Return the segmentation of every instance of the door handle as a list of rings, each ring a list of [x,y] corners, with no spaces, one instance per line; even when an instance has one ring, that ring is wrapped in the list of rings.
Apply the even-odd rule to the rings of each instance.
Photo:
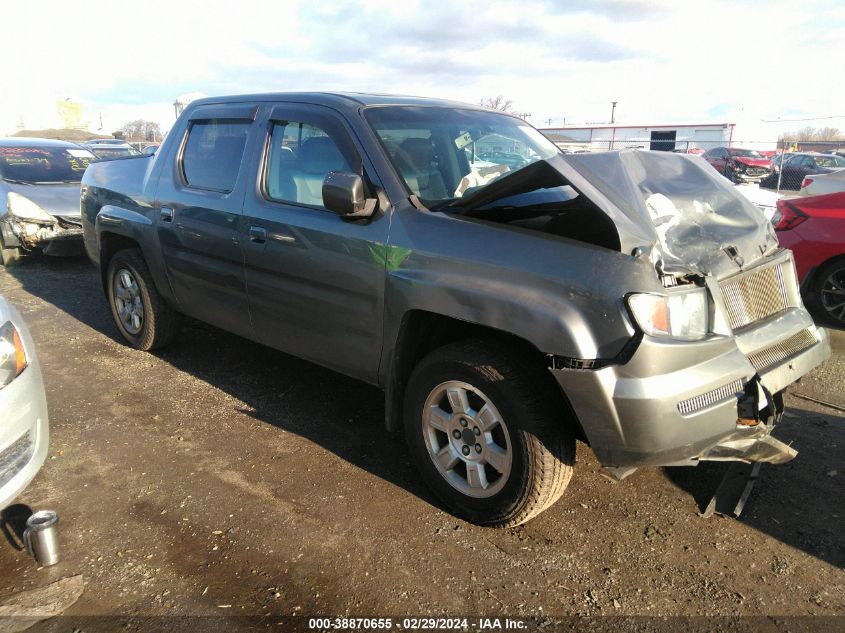
[[[265,243],[267,236],[267,231],[265,228],[256,226],[251,226],[249,230],[249,236],[251,241],[255,243],[261,244]]]
[[[172,222],[174,216],[174,212],[173,208],[167,207],[161,207],[160,211],[162,222]]]

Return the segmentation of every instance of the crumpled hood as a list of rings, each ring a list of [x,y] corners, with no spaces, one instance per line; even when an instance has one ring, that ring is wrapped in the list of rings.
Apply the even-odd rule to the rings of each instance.
[[[674,153],[626,150],[620,152],[562,155],[545,161],[566,177],[572,186],[592,200],[614,223],[619,234],[621,250],[626,253],[640,252],[649,257],[661,273],[681,275],[690,273],[724,277],[752,264],[778,248],[778,242],[772,226],[758,209],[701,158]]]
[[[74,218],[80,218],[80,183],[36,184],[19,184],[6,181],[4,185],[8,190],[19,194],[28,198],[50,214],[54,216]],[[6,202],[5,198],[2,202],[4,214]]]
[[[762,158],[756,158],[741,156],[733,156],[732,159],[736,162],[741,163],[748,166],[759,167],[771,167],[772,163],[771,160]]]

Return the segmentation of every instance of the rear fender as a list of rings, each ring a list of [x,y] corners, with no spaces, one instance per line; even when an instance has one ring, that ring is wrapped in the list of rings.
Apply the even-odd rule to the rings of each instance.
[[[111,205],[104,205],[97,215],[95,222],[95,230],[99,252],[99,264],[104,287],[106,282],[105,278],[110,258],[127,244],[126,239],[135,242],[142,252],[146,263],[152,275],[158,292],[170,303],[175,306],[176,300],[165,271],[160,247],[157,241],[154,227],[151,219],[142,213]],[[116,248],[109,248],[110,241],[115,241],[120,245]]]

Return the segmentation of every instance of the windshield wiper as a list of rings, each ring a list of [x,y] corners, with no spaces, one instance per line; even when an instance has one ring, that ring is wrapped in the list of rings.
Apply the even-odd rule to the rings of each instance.
[[[12,183],[17,184],[24,184],[28,185],[33,184],[33,183],[29,181],[25,181],[17,179],[3,177],[2,179],[3,181]]]

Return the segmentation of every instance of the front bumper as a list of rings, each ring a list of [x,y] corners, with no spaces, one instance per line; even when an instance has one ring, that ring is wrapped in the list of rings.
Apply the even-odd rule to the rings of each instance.
[[[705,459],[736,459],[744,461],[785,461],[789,451],[771,452],[777,447],[766,420],[777,417],[771,406],[762,414],[765,403],[831,356],[827,331],[817,327],[802,304],[791,251],[780,250],[758,265],[721,280],[708,278],[706,283],[712,303],[712,335],[701,341],[682,341],[644,336],[630,360],[623,365],[609,365],[597,370],[555,368],[551,370],[570,403],[593,450],[602,464],[609,467],[686,464]]]
[[[0,391],[0,485],[0,510],[13,502],[35,476],[45,460],[48,450],[49,437],[47,404],[39,363],[34,359],[20,375]]]
[[[0,219],[0,229],[5,247],[18,247],[24,250],[42,250],[45,254],[56,255],[62,255],[81,254],[83,234],[81,220],[73,218],[56,217],[53,224],[41,224],[32,222],[9,215]]]
[[[736,179],[745,182],[752,182],[757,183],[761,181],[765,178],[770,175],[769,173],[755,174],[750,174],[742,172],[736,172],[735,175]]]
[[[757,438],[768,434],[769,426],[746,427],[738,423],[738,402],[748,383],[759,377],[759,382],[769,394],[775,394],[826,360],[830,354],[827,331],[815,327],[806,312],[797,310],[785,319],[801,332],[808,332],[815,340],[799,352],[780,358],[760,371],[756,368],[732,337],[716,336],[701,342],[666,342],[646,336],[629,363],[596,370],[552,369],[552,373],[569,400],[600,463],[608,467],[658,466],[691,463],[715,454],[726,460],[725,452],[713,451],[716,447],[750,437]],[[782,332],[785,322],[769,325]]]

